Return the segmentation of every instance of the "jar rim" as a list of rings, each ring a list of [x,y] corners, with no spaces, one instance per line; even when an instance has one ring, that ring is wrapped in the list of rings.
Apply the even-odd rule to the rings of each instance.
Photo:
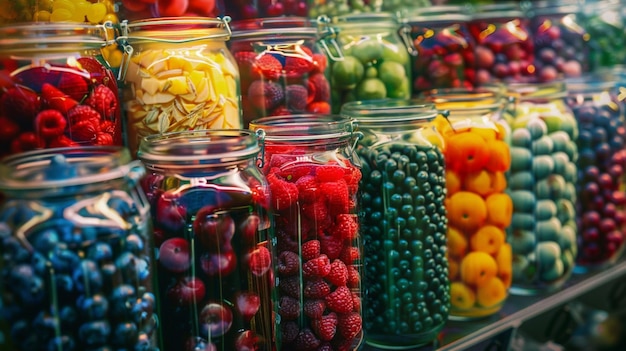
[[[341,114],[347,117],[356,119],[356,123],[380,123],[384,117],[384,122],[391,123],[405,121],[408,119],[413,120],[427,120],[434,119],[439,113],[435,106],[435,104],[424,99],[380,99],[378,100],[356,101],[348,102],[342,105]]]
[[[124,21],[122,24],[122,37],[130,41],[146,41],[153,40],[158,41],[185,42],[203,39],[221,39],[226,40],[230,38],[232,33],[229,25],[230,17],[218,18],[220,17],[170,17],[150,18],[131,21]]]
[[[419,24],[424,23],[429,24],[434,23],[457,22],[467,22],[471,18],[467,13],[467,7],[460,5],[442,5],[438,6],[432,6],[421,8],[410,9],[400,13],[399,16],[401,22],[411,24]]]
[[[292,17],[273,17],[248,19],[235,21],[231,23],[232,35],[233,39],[270,36],[296,36],[315,37],[319,33],[314,20],[304,17],[290,16]]]
[[[84,23],[72,23],[66,22],[60,23],[37,22],[12,25],[0,25],[0,46],[6,46],[6,50],[16,51],[29,46],[35,45],[39,46],[51,44],[79,44],[85,46],[99,47],[105,45],[107,41],[106,32],[103,25],[95,25]]]
[[[263,117],[253,120],[249,124],[249,128],[256,132],[262,133],[265,140],[278,142],[283,141],[291,141],[298,142],[316,140],[321,140],[342,139],[350,137],[353,133],[354,129],[354,120],[340,115],[332,114],[317,115],[313,114],[293,114],[295,115],[273,116]]]
[[[375,13],[354,13],[337,16],[332,18],[332,24],[340,28],[347,28],[356,27],[361,28],[364,24],[366,28],[393,27],[395,28],[399,22],[398,16],[392,13],[386,12],[377,12]]]
[[[479,87],[469,88],[452,88],[434,89],[423,93],[427,99],[437,106],[444,104],[445,109],[460,109],[464,110],[492,108],[501,106],[506,95],[506,90],[504,86],[496,84],[484,85]],[[474,107],[466,104],[468,104],[475,103]]]

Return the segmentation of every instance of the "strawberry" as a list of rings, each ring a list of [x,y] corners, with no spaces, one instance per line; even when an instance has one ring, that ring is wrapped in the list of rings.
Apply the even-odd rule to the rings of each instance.
[[[263,77],[267,79],[277,79],[282,75],[283,66],[281,62],[277,58],[270,54],[264,53],[255,61],[253,69],[257,72]]]
[[[303,112],[306,110],[308,94],[308,90],[303,86],[299,84],[291,84],[286,86],[285,91],[285,102],[286,106],[290,111],[295,113],[299,112]]]
[[[296,338],[300,331],[299,327],[297,323],[293,321],[288,321],[284,323],[282,321],[281,324],[281,329],[282,341],[286,344],[293,342]]]
[[[289,208],[297,201],[298,197],[298,190],[296,185],[292,183],[288,182],[277,177],[275,173],[272,173],[267,176],[270,192],[270,200],[272,205],[275,210],[279,211],[284,210]]]
[[[304,301],[303,311],[308,317],[314,319],[318,319],[322,318],[323,313],[326,308],[326,302],[322,299],[312,299]]]
[[[335,334],[337,330],[338,318],[336,313],[332,312],[326,315],[325,315],[318,319],[314,319],[312,322],[312,326],[313,330],[319,338],[321,340],[325,341],[329,341],[334,338]]]
[[[318,102],[330,102],[330,85],[324,74],[319,73],[310,76],[308,80],[308,87],[309,99],[306,103]]]
[[[301,56],[303,57],[292,56],[288,56],[285,61],[284,70],[286,78],[297,78],[302,77],[312,70],[314,66],[312,59],[309,57]]]
[[[67,122],[64,116],[59,111],[50,109],[46,109],[39,112],[35,119],[35,128],[38,134],[45,139],[53,139],[63,134],[67,125]]]
[[[298,179],[295,183],[298,189],[299,195],[299,200],[303,203],[311,203],[315,201],[321,194],[317,181],[315,177],[311,175],[307,175]]]
[[[240,314],[243,316],[246,321],[250,321],[260,308],[260,297],[254,293],[250,292],[241,292],[236,295],[235,301],[235,305]]]
[[[279,300],[279,307],[278,312],[284,320],[292,320],[297,319],[300,315],[300,304],[298,300],[292,297],[286,296],[282,296]]]
[[[342,178],[338,181],[326,182],[320,184],[320,192],[324,195],[326,199],[329,212],[335,214],[344,214],[349,212],[350,205],[349,202],[349,195],[348,188],[346,183]]]
[[[315,258],[320,256],[320,241],[314,239],[306,242],[302,244],[301,252],[301,256],[304,262]]]
[[[286,278],[280,278],[278,286],[281,292],[287,296],[295,298],[300,299],[301,295],[301,289],[300,280],[298,276],[291,276]]]
[[[71,125],[81,121],[88,121],[94,124],[100,124],[101,116],[96,110],[91,107],[87,105],[76,105],[68,111],[67,116],[68,120]]]
[[[40,100],[38,94],[29,88],[21,85],[16,85],[6,90],[6,91],[0,98],[0,113],[11,118],[23,128],[28,129],[33,128],[33,122],[40,109]]]
[[[238,65],[239,69],[241,82],[242,88],[241,86],[242,93],[246,93],[250,82],[261,78],[260,71],[253,68],[257,59],[257,54],[253,51],[239,51],[234,53],[234,57]]]
[[[321,343],[319,339],[315,335],[311,329],[307,328],[301,330],[295,340],[295,350],[311,350],[311,351],[315,350],[319,347]]]
[[[314,170],[313,167],[307,164],[297,163],[299,164],[290,165],[286,167],[282,167],[279,172],[280,176],[286,180],[291,182],[295,182],[302,177],[312,174]]]
[[[99,61],[95,58],[91,57],[82,57],[77,59],[78,63],[79,64],[77,68],[89,73],[89,80],[97,83],[98,84],[106,84],[109,82],[115,82],[116,78],[110,70],[106,69],[104,65]]]
[[[343,213],[336,216],[335,226],[333,226],[331,231],[334,236],[341,238],[352,240],[356,239],[358,236],[359,226],[357,220],[355,219],[355,215],[347,214]]]
[[[350,340],[354,338],[361,332],[362,328],[362,319],[359,313],[352,312],[347,314],[339,316],[338,326],[338,331],[345,339]]]
[[[88,92],[88,86],[87,82],[84,77],[78,74],[72,73],[63,73],[60,77],[57,85],[58,89],[69,96],[73,99],[80,102],[84,99]]]
[[[295,252],[289,251],[282,251],[278,258],[278,262],[277,271],[280,275],[285,276],[296,274],[300,268],[300,257]]]
[[[317,101],[311,103],[307,105],[306,111],[310,113],[317,114],[329,114],[331,111],[331,107],[329,103],[324,101]]]
[[[41,90],[41,97],[43,104],[47,106],[48,108],[56,110],[60,112],[65,116],[69,110],[78,104],[78,102],[54,86],[47,83],[43,83]]]
[[[271,258],[269,250],[265,246],[260,246],[253,250],[249,253],[248,260],[251,272],[256,276],[260,276],[266,273],[270,268],[271,262]]]
[[[118,106],[118,101],[116,93],[114,92],[108,87],[106,85],[100,84],[95,87],[85,100],[84,103],[92,107],[102,115],[105,119],[109,119],[111,120],[116,118],[116,113]]]
[[[282,101],[284,97],[284,93],[281,85],[270,81],[256,80],[251,83],[248,89],[248,101],[253,108],[268,112],[277,107]]]
[[[329,274],[325,278],[328,282],[336,286],[341,286],[346,285],[348,277],[348,269],[344,262],[336,258],[331,264],[331,268]]]
[[[331,289],[327,282],[321,279],[311,280],[306,281],[303,293],[306,298],[313,299],[321,299],[326,297],[330,294]],[[328,301],[325,302],[328,303]]]
[[[305,278],[309,279],[316,278],[320,278],[324,277],[330,273],[331,267],[330,261],[326,255],[319,255],[321,256],[309,260],[303,264],[302,271]]]

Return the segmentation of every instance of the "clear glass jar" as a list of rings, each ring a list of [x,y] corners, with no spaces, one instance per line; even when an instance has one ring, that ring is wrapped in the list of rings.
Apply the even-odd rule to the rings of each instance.
[[[265,148],[262,169],[269,182],[270,202],[277,238],[276,242],[278,258],[276,275],[279,302],[277,318],[283,351],[296,351],[321,349],[332,350],[358,350],[363,337],[361,305],[362,259],[362,240],[359,225],[359,184],[361,173],[354,150],[353,120],[331,115],[309,115],[268,116],[250,122],[250,129],[265,135]]]
[[[450,288],[446,250],[447,214],[445,206],[446,194],[445,161],[441,150],[442,140],[432,123],[438,113],[432,104],[425,104],[420,100],[378,100],[367,102],[349,102],[342,107],[342,115],[355,119],[362,137],[357,144],[357,150],[362,166],[361,195],[364,256],[364,298],[363,303],[365,342],[369,345],[384,349],[413,349],[433,342],[447,321],[450,307]]]
[[[551,81],[568,77],[576,77],[589,70],[589,41],[590,37],[585,28],[581,14],[582,10],[577,0],[566,1],[530,2],[530,8],[527,16],[530,17],[529,25],[533,38],[535,59],[534,63],[536,71],[535,76],[542,81]]]
[[[108,65],[103,63],[100,48],[105,46],[105,27],[84,24],[44,23],[30,23],[0,27],[0,76],[2,89],[0,89],[0,156],[37,149],[59,147],[70,147],[92,145],[108,145],[123,146],[123,136],[116,78]]]
[[[431,1],[427,0],[308,0],[310,4],[309,7],[309,13],[311,17],[316,17],[320,15],[324,15],[332,17],[350,14],[377,12],[388,12],[393,13],[409,7],[414,8],[419,8],[431,6]]]
[[[0,191],[6,196],[0,208],[0,247],[3,257],[0,268],[1,325],[10,326],[10,331],[4,334],[3,347],[17,351],[46,350],[129,349],[158,351],[156,329],[161,319],[158,315],[153,280],[149,206],[138,184],[145,171],[140,162],[132,161],[127,150],[119,147],[86,147],[29,151],[4,158],[0,166]]]
[[[145,137],[140,145],[138,157],[144,163],[148,173],[142,182],[153,212],[153,221],[159,298],[158,305],[163,316],[160,332],[164,350],[274,350],[279,343],[274,325],[274,239],[268,211],[269,197],[267,181],[255,164],[260,148],[257,135],[245,130],[206,130],[169,133]]]
[[[163,0],[120,0],[117,5],[120,13],[120,17],[124,20],[133,21],[154,18],[166,18],[189,17],[199,16],[200,17],[216,17],[224,14],[224,5],[223,0],[185,0],[181,1]]]
[[[308,0],[238,0],[232,1],[225,1],[226,14],[230,15],[235,20],[242,20],[260,18],[288,17],[292,16],[299,17],[307,17],[309,9]]]
[[[345,102],[355,101],[375,100],[386,98],[410,98],[412,93],[411,80],[411,66],[408,45],[410,41],[409,35],[400,36],[399,31],[400,27],[394,15],[387,13],[363,14],[347,15],[333,18],[333,22],[338,31],[337,40],[342,50],[343,59],[332,63],[331,68],[331,93],[333,112],[338,113]]]
[[[577,183],[578,173],[576,161],[579,157],[576,141],[578,137],[578,122],[565,101],[566,91],[563,81],[537,84],[515,84],[507,86],[515,98],[508,107],[506,115],[511,126],[511,168],[509,174],[508,191],[513,201],[513,218],[508,234],[513,253],[513,285],[510,293],[526,295],[553,291],[563,286],[573,271],[578,250],[578,228],[576,222]]]
[[[449,111],[449,116],[435,119],[434,124],[443,137],[444,155],[446,166],[446,204],[448,216],[447,240],[450,288],[450,319],[465,320],[493,315],[499,311],[507,297],[512,278],[512,251],[506,235],[513,216],[513,203],[507,192],[507,175],[511,162],[508,140],[509,128],[501,115],[503,104],[501,91],[489,88],[470,89],[447,89],[428,92],[428,99],[434,102],[437,109]]]
[[[578,79],[567,80],[567,102],[578,122],[579,134],[576,140],[579,152],[577,161],[578,171],[577,188],[578,200],[576,204],[579,235],[578,241],[579,247],[575,271],[584,272],[591,269],[600,269],[615,262],[622,255],[624,244],[624,234],[626,230],[626,198],[623,193],[626,188],[626,179],[624,173],[626,169],[626,152],[625,147],[626,129],[624,117],[624,106],[617,100],[617,90],[615,82],[601,76],[588,74]]]
[[[467,8],[460,6],[434,6],[427,8],[408,11],[402,17],[402,22],[410,25],[410,35],[417,54],[411,56],[412,68],[412,86],[415,94],[435,88],[458,88],[462,87],[471,88],[474,84],[474,68],[475,64],[474,55],[474,41],[469,32],[467,24],[470,18],[465,12]]]
[[[624,32],[626,27],[620,12],[622,5],[617,1],[609,0],[611,1],[602,0],[604,1],[594,1],[586,3],[583,7],[583,25],[589,34],[589,44],[590,48],[589,53],[589,71],[594,72],[603,68],[612,67],[616,65],[622,65],[626,63],[626,43],[624,40]]]
[[[476,44],[475,53],[476,70],[475,75],[476,84],[481,85],[489,82],[500,81],[516,81],[535,74],[534,61],[533,41],[527,18],[521,10],[518,2],[507,2],[485,5],[477,5],[468,25],[471,34]]]
[[[328,77],[328,63],[341,59],[341,54],[333,37],[334,33],[328,23],[320,22],[319,29],[317,23],[305,17],[290,17],[286,18],[271,18],[233,22],[233,34],[229,46],[239,66],[241,77],[241,87],[244,127],[248,127],[250,121],[265,116],[304,113],[328,114],[331,110],[331,92]]]
[[[151,19],[122,23],[123,36],[118,39],[124,43],[131,54],[128,61],[124,64],[123,79],[125,83],[123,99],[125,105],[127,141],[131,154],[135,154],[142,138],[149,135],[188,130],[217,129],[237,129],[243,127],[240,105],[239,69],[226,44],[231,34],[228,18],[214,18],[182,17],[181,18]]]

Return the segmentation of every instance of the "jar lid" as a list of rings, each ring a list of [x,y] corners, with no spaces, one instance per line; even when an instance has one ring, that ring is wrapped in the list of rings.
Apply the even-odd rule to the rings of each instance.
[[[272,116],[256,119],[250,122],[249,127],[251,130],[261,132],[264,136],[265,140],[276,142],[299,142],[327,140],[348,138],[352,135],[354,126],[352,119],[337,115],[325,115],[302,114],[298,115]]]
[[[93,25],[81,23],[60,23],[36,22],[32,23],[0,26],[0,46],[4,52],[11,51],[33,51],[40,52],[45,48],[51,46],[70,46],[75,47],[79,45],[86,47],[98,48],[103,46],[107,43],[107,39],[114,39],[106,36],[106,25]]]
[[[319,32],[316,21],[303,17],[293,17],[275,17],[251,19],[235,21],[231,24],[233,39],[240,39],[264,37],[316,37]]]
[[[0,164],[0,190],[11,192],[29,191],[40,196],[42,192],[66,195],[77,191],[79,186],[103,184],[110,181],[129,177],[133,174],[137,175],[130,178],[137,179],[143,175],[143,168],[131,161],[130,154],[126,148],[118,147],[87,146],[79,148],[68,148],[44,149],[26,152],[5,157]]]
[[[198,17],[172,17],[152,18],[133,21],[132,22],[124,21],[121,24],[121,28],[122,34],[119,38],[128,40],[130,44],[145,42],[151,42],[183,43],[209,39],[229,40],[232,34],[229,24],[231,18],[227,16],[220,18]]]
[[[156,134],[145,137],[141,141],[137,155],[139,159],[146,163],[146,167],[150,169],[153,165],[164,166],[179,166],[187,168],[203,168],[209,165],[224,164],[232,162],[237,162],[257,156],[260,150],[258,138],[252,131],[236,129],[213,129],[209,130],[199,130]]]

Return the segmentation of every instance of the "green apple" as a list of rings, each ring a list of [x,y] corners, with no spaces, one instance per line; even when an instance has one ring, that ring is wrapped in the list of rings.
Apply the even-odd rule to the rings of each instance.
[[[560,221],[555,217],[545,220],[541,220],[537,221],[535,233],[538,241],[545,242],[547,241],[552,242],[556,242],[560,235],[562,229],[562,225]]]
[[[553,152],[554,144],[552,139],[548,135],[544,135],[539,138],[534,140],[533,140],[531,148],[532,151],[535,156],[544,155],[549,155]]]
[[[536,202],[535,195],[533,192],[525,190],[515,190],[508,193],[513,203],[513,208],[515,212],[523,212],[532,214],[535,210],[535,206]]]
[[[541,179],[545,178],[549,175],[554,172],[554,163],[553,158],[549,155],[541,155],[533,157],[532,165],[532,169],[535,179]]]
[[[387,96],[387,90],[383,82],[376,78],[366,78],[358,84],[355,90],[356,96],[359,100],[373,100],[382,99]]]
[[[352,56],[344,56],[343,60],[334,62],[332,66],[332,81],[335,86],[340,89],[350,89],[356,86],[356,84],[362,80],[364,75],[364,67],[358,59]]]
[[[535,182],[535,177],[531,172],[527,171],[523,171],[521,172],[516,172],[510,175],[509,182],[509,190],[532,190]]]
[[[565,151],[567,143],[571,140],[570,135],[563,131],[556,131],[549,134],[549,136],[553,142],[555,152],[560,151]]]
[[[556,216],[558,211],[557,206],[552,199],[541,199],[536,202],[535,212],[535,216],[538,221],[551,219],[551,218]]]
[[[363,64],[380,60],[383,56],[384,45],[378,39],[369,39],[363,40],[356,43],[352,48],[352,55],[355,57]]]
[[[526,128],[518,128],[514,130],[513,131],[511,137],[511,145],[519,147],[528,148],[531,146],[532,138],[530,131]]]
[[[536,250],[537,262],[539,266],[541,271],[550,270],[557,262],[561,262],[560,258],[561,256],[561,249],[557,242],[551,241],[544,241],[542,242],[538,242],[536,246]]]
[[[532,162],[533,156],[531,152],[528,148],[522,147],[514,146],[510,148],[510,155],[511,159],[510,170],[512,172],[516,172],[530,170],[532,166]]]
[[[511,228],[514,230],[524,230],[533,231],[535,228],[535,218],[533,214],[529,213],[517,212],[513,212],[511,220]]]
[[[512,230],[509,236],[508,241],[510,243],[513,254],[524,255],[533,252],[536,243],[536,239],[535,235],[532,231],[526,230]]]
[[[573,202],[567,199],[563,198],[559,199],[555,202],[557,212],[556,213],[556,217],[562,222],[560,223],[565,223],[571,220],[575,220],[576,212]]]

